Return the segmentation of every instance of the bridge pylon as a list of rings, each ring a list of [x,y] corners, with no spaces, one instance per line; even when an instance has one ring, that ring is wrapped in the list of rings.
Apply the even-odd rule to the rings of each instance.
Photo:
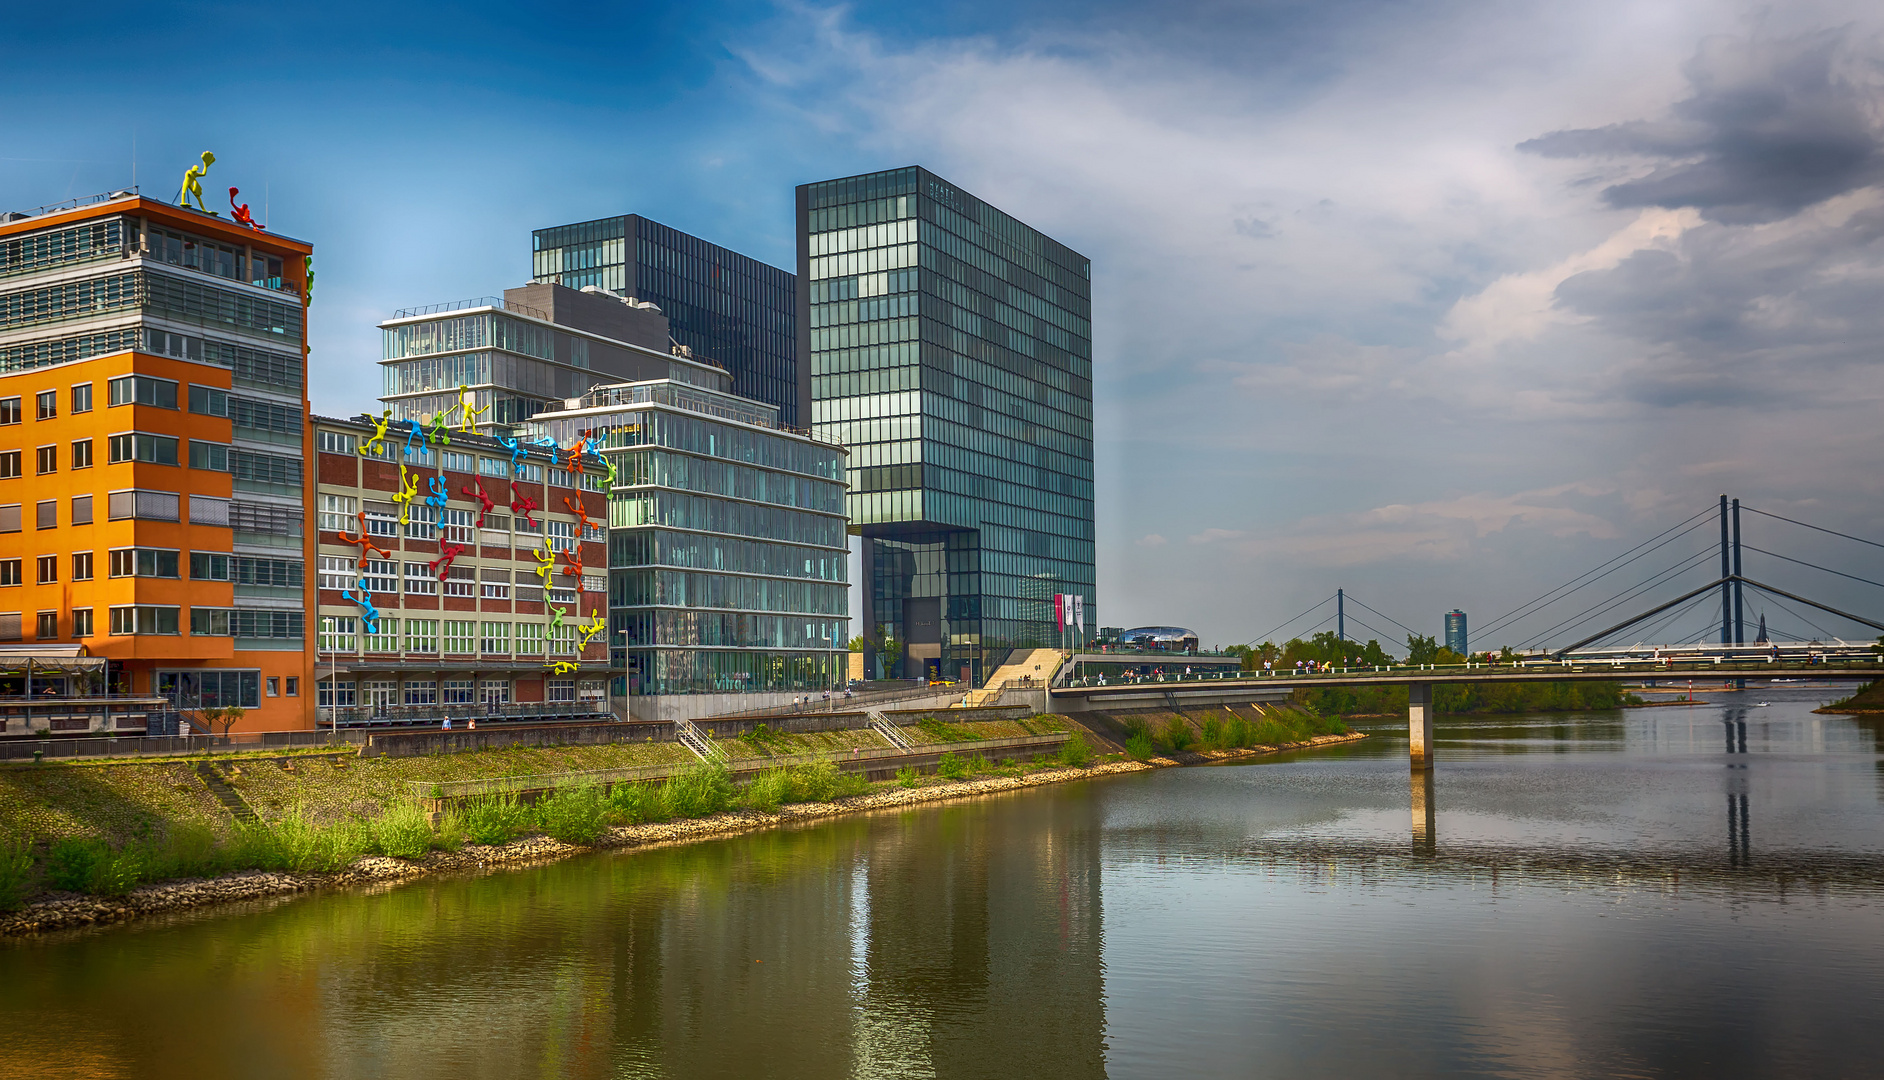
[[[1408,714],[1411,769],[1416,770],[1430,770],[1433,766],[1433,684],[1429,682],[1413,682],[1408,684],[1409,704]]]

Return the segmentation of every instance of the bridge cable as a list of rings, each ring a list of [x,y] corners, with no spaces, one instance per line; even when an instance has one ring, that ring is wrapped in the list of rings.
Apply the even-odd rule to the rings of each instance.
[[[1670,616],[1661,620],[1643,634],[1641,641],[1645,643],[1653,643],[1654,635],[1661,633],[1663,627],[1672,625],[1704,605],[1712,605],[1717,602],[1717,598],[1711,595],[1702,595]],[[1712,626],[1711,615],[1709,626]]]
[[[1770,601],[1793,617],[1799,618],[1806,624],[1818,632],[1821,637],[1837,640],[1843,640],[1840,635],[1834,634],[1820,626],[1786,605],[1779,598],[1771,596],[1769,592],[1768,597]]]
[[[1583,578],[1598,571],[1671,533],[1695,522],[1699,519],[1714,513],[1711,507],[1657,535],[1631,549],[1596,567],[1575,576],[1567,582],[1509,611],[1493,620],[1486,631],[1480,633],[1488,632],[1502,625],[1513,615],[1541,601],[1550,603],[1562,598],[1545,599],[1575,584]]]
[[[1249,645],[1253,645],[1257,642],[1270,640],[1275,633],[1325,604],[1336,599],[1336,595],[1332,594],[1328,597],[1274,628],[1268,632],[1247,643]]]
[[[1634,586],[1629,587],[1608,599],[1600,602],[1541,633],[1527,638],[1520,644],[1521,649],[1531,647],[1561,630],[1581,625],[1611,608],[1649,589],[1666,582],[1687,572],[1703,561],[1714,556],[1718,552],[1706,549],[1682,560],[1673,566],[1656,573]]]
[[[1418,634],[1413,629],[1382,613],[1354,597],[1350,595],[1346,598],[1368,611],[1375,614],[1392,623],[1409,634]],[[1377,629],[1375,633],[1381,633]],[[1369,629],[1374,629],[1370,625]]]
[[[1795,558],[1764,550],[1751,545],[1743,544],[1745,550],[1756,552],[1860,582],[1884,588],[1884,583],[1843,572]]]
[[[1525,638],[1519,648],[1531,648],[1558,631],[1580,626],[1621,603],[1657,586],[1672,581],[1718,553],[1704,548],[1677,564],[1652,574],[1642,581],[1569,617],[1552,628]]]
[[[1568,589],[1568,591],[1560,591],[1567,587],[1561,585],[1558,590],[1553,590],[1553,592],[1560,592],[1560,595],[1555,596],[1541,604],[1534,601],[1510,612],[1496,620],[1490,625],[1482,630],[1478,631],[1479,634],[1484,635],[1492,634],[1508,628],[1518,620],[1527,617],[1540,611],[1544,608],[1557,601],[1565,598],[1615,572],[1675,541],[1706,524],[1706,521],[1697,521],[1692,518],[1688,520],[1694,523],[1676,535],[1672,536],[1653,547],[1644,550],[1630,558],[1613,566],[1599,574]],[[1642,545],[1638,545],[1638,549],[1642,547],[1658,538],[1654,538]],[[1595,571],[1589,571],[1584,575],[1579,575],[1580,578],[1591,573],[1595,573]],[[1531,610],[1522,610],[1527,607]],[[1625,555],[1630,554],[1625,551]],[[1596,569],[1603,569],[1599,567]]]
[[[1383,639],[1391,641],[1392,639],[1377,629],[1366,623],[1357,616],[1351,614],[1347,616],[1349,621],[1364,627],[1369,630],[1377,636],[1376,641]]]
[[[1884,544],[1803,522],[1776,514],[1768,512],[1743,504],[1741,508],[1751,512],[1811,529],[1876,547],[1884,548]]]

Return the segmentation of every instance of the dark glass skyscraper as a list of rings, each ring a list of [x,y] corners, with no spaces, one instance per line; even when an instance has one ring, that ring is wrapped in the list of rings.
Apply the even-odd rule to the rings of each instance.
[[[810,373],[813,429],[850,447],[850,527],[865,538],[866,638],[881,627],[901,645],[883,666],[913,676],[930,670],[979,682],[1016,647],[1049,647],[1063,643],[1052,598],[1058,594],[1083,595],[1086,626],[1095,626],[1090,260],[919,167],[802,185],[797,190],[799,300],[798,351]]]
[[[537,230],[533,234],[533,281],[579,289],[591,285],[657,304],[668,319],[674,341],[722,365],[733,376],[733,393],[779,407],[781,424],[801,428],[809,402],[809,386],[796,361],[796,280],[791,273],[634,214]]]

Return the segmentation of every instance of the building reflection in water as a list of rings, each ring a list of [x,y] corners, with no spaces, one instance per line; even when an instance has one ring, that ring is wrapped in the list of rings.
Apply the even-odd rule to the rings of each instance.
[[[1728,711],[1723,717],[1727,752],[1730,756],[1725,783],[1728,821],[1728,844],[1729,866],[1736,868],[1751,866],[1747,761],[1738,757],[1747,753],[1745,709],[1736,708]]]

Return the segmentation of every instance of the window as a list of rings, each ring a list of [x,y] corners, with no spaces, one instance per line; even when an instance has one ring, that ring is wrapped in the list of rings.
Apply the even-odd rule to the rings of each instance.
[[[549,472],[549,484],[553,487],[572,488],[576,486],[573,474],[565,469],[551,468]]]
[[[298,697],[299,685],[299,677],[292,677],[286,677],[286,696],[293,697]]]
[[[481,545],[492,547],[511,547],[511,540],[509,527],[510,519],[505,515],[486,514],[481,532]]]
[[[480,651],[485,654],[502,655],[510,653],[510,622],[482,622],[482,631],[480,637]]]
[[[409,706],[425,706],[437,704],[437,681],[416,681],[408,680],[403,685],[404,703]]]
[[[336,681],[332,679],[317,683],[317,708],[354,707],[356,700],[356,683],[352,681]]]
[[[0,425],[6,425],[17,424],[21,422],[21,398],[15,397],[0,399]]]
[[[405,563],[405,593],[409,596],[437,595],[439,583],[433,574],[428,563]]]
[[[502,478],[508,476],[508,466],[506,460],[487,457],[478,457],[478,472],[482,475]]]
[[[371,440],[367,440],[361,444],[359,452],[362,456],[389,461],[393,458],[395,446],[395,440],[389,436],[374,444]]]
[[[36,449],[36,474],[45,475],[57,472],[57,446],[43,446]]]
[[[399,652],[399,619],[382,617],[366,624],[365,652],[378,654],[395,653]]]
[[[474,596],[476,592],[476,570],[470,567],[461,567],[454,564],[448,568],[448,576],[442,583],[442,591],[444,596],[469,597]]]
[[[109,553],[109,577],[147,577],[178,578],[179,553],[174,550],[139,548],[112,549]]]
[[[547,536],[553,551],[561,553],[573,552],[575,548],[577,524],[575,522],[550,520],[546,522]]]
[[[37,575],[36,580],[38,584],[49,584],[58,582],[58,555],[42,555],[37,558],[36,563]]]
[[[266,689],[266,696],[273,697],[279,696],[279,677],[267,677],[265,681]]]
[[[230,581],[230,555],[208,552],[192,552],[190,556],[190,576],[192,580],[213,581]]]
[[[212,669],[184,671],[159,671],[155,673],[156,690],[182,707],[191,708],[236,707],[246,709],[259,709],[261,678],[259,670]]]
[[[365,513],[365,529],[369,536],[393,538],[398,536],[397,510],[392,504],[366,500],[362,500]]]
[[[301,560],[243,556],[230,557],[230,577],[237,585],[299,589],[303,587],[305,566]]]
[[[109,436],[110,459],[111,463],[140,462],[173,465],[178,463],[178,441],[176,437],[134,432]]]
[[[42,530],[57,528],[57,500],[42,500],[36,504],[36,528]]]
[[[299,537],[303,535],[304,517],[300,507],[230,500],[227,507],[228,525],[237,532],[280,537]],[[193,504],[206,498],[198,495],[191,500]]]
[[[189,519],[192,524],[212,525],[226,527],[231,525],[230,515],[232,500],[200,494],[192,494],[189,498]]]
[[[57,418],[57,390],[48,390],[36,394],[36,420],[43,420]]]
[[[571,606],[577,604],[577,593],[575,589],[559,585],[548,590],[548,603],[556,605]]]
[[[190,633],[194,636],[212,636],[225,637],[232,636],[232,611],[227,609],[193,606],[190,615]]]
[[[200,469],[228,472],[230,446],[223,444],[191,440],[189,444],[189,468]]]
[[[582,541],[605,543],[607,539],[607,534],[605,525],[592,524],[580,529],[580,537]]]
[[[173,607],[141,606],[114,607],[110,609],[110,634],[117,635],[149,634],[174,635],[179,633],[179,608]]]
[[[437,507],[416,502],[409,505],[408,521],[406,527],[406,538],[411,539],[435,539],[437,535]]]
[[[320,531],[335,532],[351,530],[356,525],[356,501],[353,497],[321,494],[318,517],[318,527]]]
[[[352,557],[323,556],[318,556],[317,571],[317,588],[325,590],[340,590],[352,588],[357,580],[355,561]]]
[[[448,705],[469,705],[474,703],[475,697],[474,685],[472,680],[444,680],[442,688],[442,703]]]
[[[36,640],[49,640],[58,638],[58,614],[55,610],[46,612],[39,612],[37,617]]]
[[[577,653],[578,633],[572,619],[557,627],[550,641],[551,655],[560,656],[573,656]]]
[[[469,545],[475,543],[473,531],[474,516],[471,511],[446,507],[442,512],[441,521],[441,537],[442,541]]]
[[[445,471],[452,472],[470,473],[474,471],[475,467],[474,455],[449,451],[443,451],[442,456],[442,467]]]
[[[301,462],[298,458],[232,448],[229,455],[229,468],[238,484],[246,483],[298,488],[302,480]]]
[[[18,558],[0,560],[0,586],[18,586],[22,584],[22,560]]]
[[[523,462],[518,465],[518,479],[528,482],[541,484],[544,479],[544,469],[542,465],[527,462]]]
[[[71,503],[70,523],[74,525],[90,524],[93,519],[92,512],[93,508],[91,495],[72,496]]]
[[[21,476],[21,452],[17,450],[0,452],[0,478],[15,478]]]
[[[21,520],[19,504],[0,505],[0,533],[16,533],[21,531]]]
[[[399,564],[391,560],[369,559],[361,569],[361,574],[366,590],[375,594],[397,594],[399,587]]]
[[[91,439],[74,440],[71,445],[70,468],[75,469],[90,468],[93,464],[93,445]]]
[[[443,624],[442,643],[444,652],[448,654],[469,654],[475,652],[476,640],[475,641],[476,623],[472,621],[445,620]]]
[[[93,553],[89,551],[75,552],[71,555],[72,573],[71,577],[73,581],[88,581],[93,579]]]
[[[346,454],[351,455],[356,453],[356,442],[354,436],[345,433],[323,430],[319,432],[319,450],[323,452]]]
[[[407,619],[405,623],[406,627],[405,651],[413,653],[436,653],[438,649],[438,620],[418,619]]]
[[[275,639],[300,639],[305,636],[304,612],[263,609],[236,609],[230,612],[230,634],[238,638]]]
[[[92,636],[94,631],[93,622],[93,610],[89,608],[74,608],[72,612],[72,637],[77,638],[83,638]]]
[[[357,650],[357,618],[349,616],[321,616],[318,623],[317,640],[317,650],[324,652],[340,652],[351,653]]]
[[[485,680],[480,683],[480,699],[483,703],[491,705],[499,705],[511,703],[511,684],[507,681]]]
[[[603,575],[597,575],[583,574],[581,581],[581,586],[584,591],[597,592],[607,592],[607,577]]]
[[[544,656],[544,624],[537,622],[517,622],[515,628],[516,656]]]
[[[23,640],[22,633],[21,613],[16,612],[0,613],[0,642],[19,642]]]
[[[553,702],[576,702],[576,684],[574,679],[552,679],[547,682],[546,691],[546,700]]]
[[[74,414],[92,411],[92,383],[84,383],[72,385],[70,393],[71,406],[69,411]]]
[[[189,411],[196,414],[224,417],[229,416],[229,397],[225,391],[211,387],[191,384],[188,391]]]
[[[177,382],[134,375],[120,377],[109,380],[109,406],[115,406],[136,404],[172,409],[178,408]]]
[[[504,569],[483,568],[481,572],[481,580],[480,599],[505,600],[510,599],[510,591],[511,571]]]
[[[111,520],[137,519],[175,522],[179,520],[179,498],[176,493],[143,489],[129,489],[108,493],[108,515]]]

